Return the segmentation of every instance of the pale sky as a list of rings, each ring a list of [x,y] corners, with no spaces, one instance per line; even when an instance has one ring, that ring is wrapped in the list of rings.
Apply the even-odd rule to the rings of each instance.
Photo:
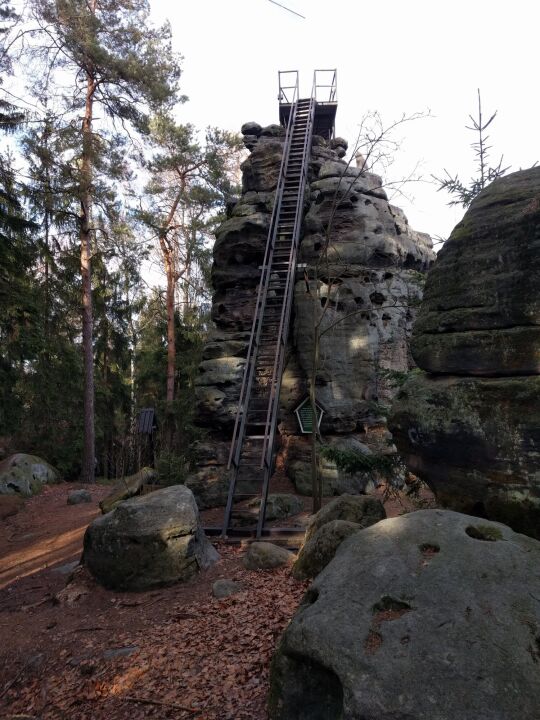
[[[419,160],[424,178],[443,173],[443,167],[467,181],[473,173],[473,157],[469,146],[476,138],[464,128],[469,114],[476,112],[477,88],[481,88],[484,113],[499,111],[490,133],[494,164],[502,152],[513,171],[530,166],[540,158],[538,138],[540,95],[538,88],[538,35],[540,24],[540,3],[536,0],[477,0],[442,2],[435,0],[368,2],[341,0],[278,0],[307,18],[303,20],[265,0],[150,0],[156,20],[170,19],[176,49],[184,55],[182,89],[190,101],[180,109],[179,120],[203,127],[211,125],[237,131],[245,121],[255,120],[263,125],[278,121],[277,70],[299,69],[302,97],[309,94],[314,68],[338,68],[338,105],[335,133],[354,143],[359,121],[367,110],[379,110],[387,124],[402,115],[429,109],[435,117],[410,124],[399,133],[404,140],[392,174],[397,178],[408,174]],[[429,184],[409,186],[407,192],[415,197],[412,203],[400,197],[392,201],[404,209],[413,228],[446,238],[462,216],[462,209],[447,207],[448,196]]]

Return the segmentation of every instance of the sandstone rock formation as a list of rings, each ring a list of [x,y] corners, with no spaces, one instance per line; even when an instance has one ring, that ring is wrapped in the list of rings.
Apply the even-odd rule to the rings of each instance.
[[[85,564],[96,579],[106,587],[118,590],[141,590],[185,580],[214,562],[220,557],[205,536],[200,524],[199,512],[193,494],[186,486],[176,485],[139,497],[131,498],[117,505],[114,510],[94,520],[85,533],[83,558]]]
[[[516,720],[537,717],[540,692],[540,602],[540,543],[498,524],[448,511],[426,510],[388,519],[352,535],[341,544],[334,559],[315,580],[283,636],[272,663],[270,700],[270,720],[325,720],[375,718],[390,720]]]
[[[379,177],[343,162],[348,143],[339,137],[329,142],[317,136],[313,138],[304,228],[299,261],[303,266],[297,279],[287,361],[282,386],[279,430],[283,467],[300,493],[311,494],[308,441],[301,434],[293,411],[306,396],[310,374],[315,321],[323,314],[326,330],[320,342],[320,362],[317,371],[317,397],[324,409],[322,431],[327,445],[379,452],[391,452],[379,403],[387,404],[393,392],[381,369],[405,371],[412,365],[406,344],[414,314],[411,304],[421,295],[421,275],[433,259],[430,237],[411,230],[402,212],[389,203]],[[239,396],[258,283],[283,150],[284,129],[274,125],[265,127],[249,122],[241,128],[250,154],[243,164],[243,194],[217,232],[212,273],[214,292],[212,310],[213,325],[197,379],[198,423],[210,430],[208,440],[199,446],[197,471],[186,481],[202,507],[224,503],[228,485],[227,454]],[[324,480],[325,494],[366,491],[374,476],[362,472],[352,477],[338,470],[333,462],[321,460],[319,470]],[[327,262],[320,266],[321,249],[327,236],[330,242]]]
[[[44,484],[59,482],[60,477],[57,471],[45,461],[37,456],[21,453],[17,453],[0,462],[0,494],[19,494],[27,498],[40,491]]]
[[[414,359],[428,374],[418,373],[404,386],[395,403],[391,425],[398,446],[411,469],[430,485],[440,503],[450,508],[499,520],[522,532],[540,538],[540,475],[539,471],[540,423],[540,168],[534,168],[497,179],[477,197],[440,252],[426,282],[424,300],[413,332],[412,349]]]

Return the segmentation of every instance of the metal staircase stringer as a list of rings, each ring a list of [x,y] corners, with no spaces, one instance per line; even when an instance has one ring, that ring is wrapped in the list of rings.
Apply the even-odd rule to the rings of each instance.
[[[288,165],[293,129],[296,116],[296,103],[295,101],[287,126],[283,152],[271,219],[267,240],[256,301],[246,360],[228,461],[228,469],[232,470],[222,532],[222,536],[226,536],[229,525],[238,474],[240,455],[245,434],[247,411],[255,370],[255,364],[262,327],[262,323],[271,273],[274,246],[276,241],[286,176],[286,169]],[[295,98],[297,97],[298,87],[296,87]]]
[[[309,101],[309,108],[302,152],[302,157],[300,181],[298,189],[293,233],[289,259],[289,270],[287,277],[284,300],[282,308],[278,338],[278,350],[275,357],[271,384],[270,399],[267,416],[261,465],[264,469],[263,487],[256,532],[256,537],[260,539],[265,520],[269,483],[273,468],[275,437],[277,426],[280,393],[284,366],[284,362],[294,295],[298,249],[303,220],[305,195],[311,150],[314,120],[316,104],[315,91]]]

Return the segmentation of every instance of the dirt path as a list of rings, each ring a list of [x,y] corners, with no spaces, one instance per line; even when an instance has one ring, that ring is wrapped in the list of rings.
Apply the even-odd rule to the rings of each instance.
[[[88,576],[77,570],[79,598],[70,603],[55,601],[80,555],[84,528],[98,512],[97,502],[108,492],[108,488],[92,486],[93,504],[68,506],[66,500],[71,484],[46,488],[42,494],[28,501],[22,511],[0,523],[0,718],[26,720],[138,720],[142,718],[216,720],[265,720],[270,659],[278,638],[304,595],[307,584],[295,581],[287,570],[251,572],[244,569],[241,560],[244,549],[216,543],[222,560],[190,582],[143,593],[122,593],[103,590]],[[243,592],[224,600],[214,600],[210,589],[217,578],[232,578],[243,583]],[[389,514],[397,514],[404,509],[399,505],[386,507]]]

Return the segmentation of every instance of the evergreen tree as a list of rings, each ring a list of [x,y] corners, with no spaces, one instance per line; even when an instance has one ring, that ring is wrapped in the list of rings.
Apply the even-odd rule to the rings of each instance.
[[[166,279],[166,314],[167,322],[166,421],[171,429],[174,425],[174,411],[176,367],[176,338],[175,319],[177,311],[177,285],[182,282],[184,319],[188,319],[190,291],[194,286],[194,268],[208,261],[208,237],[227,200],[237,191],[231,178],[240,147],[239,138],[234,134],[212,129],[207,130],[204,144],[199,143],[194,126],[177,124],[169,115],[159,114],[153,118],[151,125],[151,139],[156,152],[146,166],[152,176],[146,188],[146,207],[138,213],[138,217],[157,240]]]
[[[149,22],[149,5],[143,0],[30,0],[32,15],[41,32],[33,34],[29,49],[33,59],[34,89],[43,106],[48,107],[55,103],[56,116],[63,119],[57,130],[63,148],[56,158],[63,181],[64,197],[69,201],[64,208],[64,216],[79,239],[82,300],[82,346],[84,373],[84,443],[81,475],[84,481],[92,481],[94,474],[95,449],[92,272],[92,258],[96,248],[95,207],[106,210],[115,204],[110,182],[128,175],[125,159],[125,129],[129,124],[135,131],[146,132],[148,110],[172,103],[177,97],[178,63],[170,48],[170,31],[168,27],[152,28]],[[96,111],[100,107],[98,129]],[[123,131],[117,131],[118,122]]]

